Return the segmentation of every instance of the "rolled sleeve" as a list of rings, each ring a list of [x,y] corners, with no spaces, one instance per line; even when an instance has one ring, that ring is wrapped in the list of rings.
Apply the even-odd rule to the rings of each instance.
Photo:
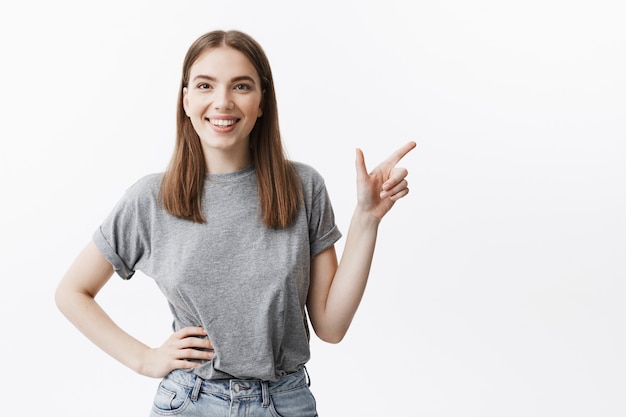
[[[135,271],[126,264],[111,245],[104,235],[101,226],[93,233],[93,240],[96,246],[107,260],[113,267],[116,273],[122,278],[126,280],[130,279],[134,275]]]

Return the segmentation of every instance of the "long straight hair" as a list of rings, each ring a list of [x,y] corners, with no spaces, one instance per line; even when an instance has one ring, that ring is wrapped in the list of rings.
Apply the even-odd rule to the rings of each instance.
[[[262,116],[258,118],[249,136],[252,159],[256,173],[260,211],[260,215],[265,226],[272,228],[285,228],[290,224],[299,208],[302,194],[300,179],[293,165],[286,157],[280,134],[277,106],[273,79],[269,62],[261,46],[247,34],[237,31],[212,31],[198,38],[189,48],[184,60],[178,100],[176,142],[172,157],[161,184],[159,198],[165,209],[174,216],[200,223],[206,222],[202,204],[206,171],[206,164],[199,137],[185,113],[183,106],[183,91],[189,82],[190,69],[202,53],[217,47],[226,46],[236,49],[245,55],[255,67],[262,84]]]

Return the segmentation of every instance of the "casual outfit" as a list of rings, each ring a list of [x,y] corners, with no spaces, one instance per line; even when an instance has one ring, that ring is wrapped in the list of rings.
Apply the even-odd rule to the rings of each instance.
[[[168,213],[157,200],[162,174],[153,174],[142,178],[130,188],[93,236],[95,244],[122,278],[129,280],[137,269],[153,278],[168,300],[173,317],[173,331],[189,326],[201,326],[206,330],[215,350],[214,358],[189,371],[175,371],[163,380],[153,410],[161,415],[172,415],[174,411],[167,411],[156,404],[165,392],[176,392],[171,403],[181,402],[180,393],[189,391],[184,400],[193,403],[194,391],[200,399],[205,395],[222,398],[228,397],[232,406],[243,398],[247,401],[258,394],[258,404],[265,405],[266,396],[286,398],[285,393],[293,388],[294,378],[299,381],[310,355],[309,344],[309,327],[305,309],[310,277],[311,258],[333,245],[342,236],[335,223],[333,209],[322,177],[309,165],[294,163],[302,182],[303,200],[294,222],[284,229],[266,228],[260,217],[256,174],[252,166],[236,172],[224,174],[208,174],[205,181],[202,205],[207,222],[202,224],[178,218]],[[233,386],[247,380],[249,387],[233,395]],[[287,417],[291,415],[302,417],[316,414],[282,414],[279,410],[266,415]],[[164,384],[176,385],[178,389],[167,388]]]

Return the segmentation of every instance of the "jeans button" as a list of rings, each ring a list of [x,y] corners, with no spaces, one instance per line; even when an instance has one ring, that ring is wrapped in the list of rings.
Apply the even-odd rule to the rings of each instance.
[[[235,383],[233,387],[234,391],[237,393],[239,393],[240,389],[240,385],[237,383]]]

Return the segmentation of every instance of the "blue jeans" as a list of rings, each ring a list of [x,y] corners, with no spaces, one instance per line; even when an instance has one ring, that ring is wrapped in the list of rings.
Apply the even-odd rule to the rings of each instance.
[[[172,372],[162,380],[158,388],[150,416],[223,417],[317,417],[316,402],[309,388],[306,371],[304,369],[283,377],[277,381],[243,380],[205,380],[189,372],[178,370]]]

